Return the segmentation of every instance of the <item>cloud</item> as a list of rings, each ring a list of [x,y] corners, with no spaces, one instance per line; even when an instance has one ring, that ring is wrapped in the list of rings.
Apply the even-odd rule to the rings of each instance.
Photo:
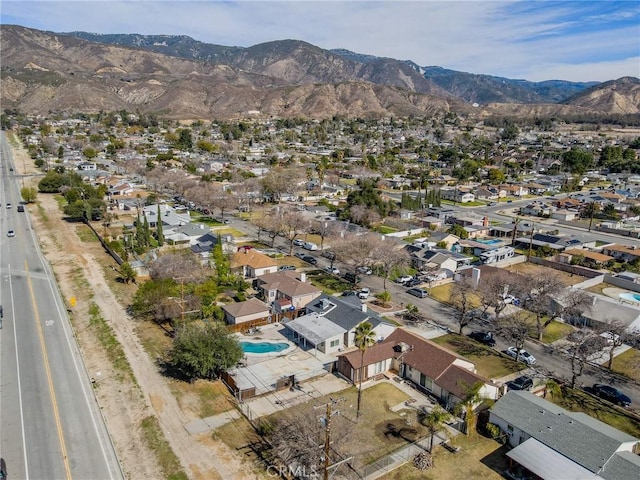
[[[595,1],[541,2],[511,0],[491,1],[387,1],[383,0],[341,1],[218,1],[159,0],[151,1],[27,1],[4,0],[0,21],[59,32],[79,30],[101,33],[182,34],[204,42],[245,47],[274,40],[291,39],[303,40],[323,48],[345,48],[361,53],[411,60],[423,66],[436,65],[463,71],[529,79],[560,78],[574,80],[605,80],[626,75],[640,76],[639,67],[632,62],[640,55],[640,8],[636,2]]]

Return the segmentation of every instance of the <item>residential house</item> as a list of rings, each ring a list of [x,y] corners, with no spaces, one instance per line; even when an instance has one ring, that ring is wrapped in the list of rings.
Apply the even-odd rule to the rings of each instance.
[[[166,241],[175,243],[176,244],[187,244],[192,245],[196,244],[199,238],[210,232],[210,228],[203,224],[188,223],[188,224],[170,227],[163,227],[163,234]]]
[[[367,306],[356,297],[334,297],[323,294],[305,307],[306,314],[284,324],[286,329],[290,332],[296,342],[304,348],[312,348],[328,355],[335,354],[354,345],[355,330],[357,326],[364,322],[371,323],[376,338],[381,341],[392,332],[395,327],[384,321],[377,313],[368,310]]]
[[[640,246],[627,246],[618,244],[614,244],[603,247],[602,252],[603,254],[608,255],[614,258],[619,261],[628,262],[632,262],[640,257]]]
[[[272,258],[254,249],[246,249],[242,248],[232,256],[230,264],[231,269],[238,272],[245,278],[256,278],[269,273],[273,273],[277,272],[278,266],[276,261]]]
[[[162,223],[163,227],[174,227],[188,225],[191,221],[189,213],[178,213],[172,206],[165,204],[146,205],[142,209],[142,214],[147,220],[150,227],[155,228],[158,222]],[[158,218],[158,209],[160,214],[160,218]]]
[[[506,454],[511,460],[538,479],[549,480],[562,478],[564,480],[582,479],[629,480],[640,478],[640,440],[581,412],[572,412],[564,409],[527,391],[513,391],[508,392],[490,408],[489,422],[498,426],[504,433],[510,446],[515,447]],[[529,478],[526,472],[519,472],[525,478]]]
[[[422,390],[434,396],[447,407],[451,407],[465,398],[467,390],[481,381],[480,395],[485,398],[496,399],[499,393],[498,386],[491,381],[478,375],[473,363],[434,343],[404,328],[397,328],[383,340],[368,348],[364,355],[364,363],[361,352],[356,348],[340,354],[338,358],[337,369],[340,374],[355,383],[359,382],[361,370],[363,382],[391,370],[396,371],[400,377],[409,380]]]
[[[524,185],[501,185],[499,188],[506,191],[508,196],[514,196],[521,197],[529,194],[529,189]]]
[[[415,269],[426,271],[445,269],[454,272],[462,267],[470,264],[472,259],[462,254],[438,248],[425,248],[418,251],[411,253],[411,262]]]
[[[555,219],[567,221],[571,221],[575,220],[579,218],[580,212],[576,210],[559,209],[551,212],[550,218]]]
[[[479,200],[495,200],[499,198],[498,193],[484,186],[480,186],[474,191],[475,197]]]
[[[546,216],[550,216],[552,211],[550,206],[543,202],[535,201],[530,203],[525,206],[520,208],[520,214],[524,215],[528,215],[541,217]]]
[[[565,250],[562,254],[559,255],[559,261],[562,263],[571,263],[574,257],[583,257],[587,265],[595,268],[599,268],[614,260],[614,258],[610,256],[597,252],[592,251],[585,249],[570,248]]]
[[[225,318],[225,322],[229,325],[237,325],[242,323],[246,323],[257,320],[261,320],[269,317],[270,313],[269,307],[263,302],[255,298],[250,298],[248,300],[223,306],[222,308]]]
[[[306,274],[293,271],[282,271],[284,272],[266,273],[259,276],[256,281],[256,287],[261,298],[265,300],[269,305],[273,305],[273,312],[278,313],[298,310],[304,307],[322,294],[322,291],[306,281]]]
[[[541,184],[530,182],[532,183],[529,183],[525,186],[528,190],[530,194],[536,195],[540,195],[544,194],[546,190],[547,190],[545,186]]]
[[[475,201],[475,195],[470,192],[464,191],[454,187],[455,188],[442,188],[439,190],[442,199],[448,200],[460,203],[467,203]]]
[[[208,259],[210,257],[211,253],[219,241],[221,241],[223,253],[230,254],[237,250],[233,240],[233,236],[229,234],[219,235],[212,232],[208,232],[196,239],[195,243],[191,244],[191,251],[204,259]]]

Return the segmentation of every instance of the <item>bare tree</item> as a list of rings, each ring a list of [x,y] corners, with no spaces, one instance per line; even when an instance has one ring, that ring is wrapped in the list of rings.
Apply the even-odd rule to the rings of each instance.
[[[611,369],[614,356],[615,350],[623,345],[628,339],[630,335],[625,324],[619,320],[612,318],[604,320],[598,327],[597,330],[605,341],[606,345],[604,349],[608,355],[607,368]]]
[[[281,231],[289,243],[289,255],[293,254],[294,241],[302,234],[308,231],[308,226],[309,224],[307,219],[302,212],[289,208],[282,212],[280,225]]]
[[[265,425],[266,435],[273,448],[273,453],[287,466],[293,471],[297,469],[310,472],[323,470],[325,462],[323,446],[326,442],[327,426],[326,409],[324,405],[313,405],[309,402],[294,410],[288,410],[274,420],[272,424]],[[340,410],[343,406],[339,404],[333,407],[330,419],[330,449],[338,458],[347,454],[347,449],[354,430],[352,422]]]
[[[565,284],[557,275],[551,274],[545,275],[531,275],[527,276],[526,288],[522,292],[518,293],[522,307],[534,314],[538,340],[542,340],[544,329],[556,316],[554,312],[557,304],[555,297],[566,288]],[[545,315],[549,318],[545,321],[544,319]]]
[[[588,362],[590,357],[599,351],[604,347],[605,341],[594,329],[583,328],[569,334],[566,339],[568,343],[567,353],[571,368],[572,375],[570,384],[571,388],[575,388],[577,379],[582,375],[584,367]]]
[[[453,284],[453,286],[450,298],[450,302],[457,310],[457,315],[456,319],[459,325],[459,334],[463,334],[463,328],[471,322],[472,318],[470,312],[473,306],[472,297],[474,290],[470,280],[465,277],[461,277],[459,281]]]
[[[179,253],[167,253],[160,256],[154,260],[149,264],[149,270],[152,280],[172,279],[176,281],[183,279],[187,282],[197,281],[203,278],[205,274],[204,270],[199,260],[189,251]]]
[[[543,324],[543,328],[549,325],[554,319],[561,318],[566,321],[580,319],[583,315],[591,309],[593,298],[590,294],[581,289],[575,288],[566,288],[558,292],[553,296],[552,308],[547,319]]]
[[[320,251],[324,250],[324,245],[325,239],[338,236],[338,231],[337,222],[332,221],[320,220],[314,220],[310,225],[310,231],[320,236],[321,240],[320,247]]]
[[[376,258],[374,264],[383,274],[383,287],[386,291],[386,284],[387,280],[394,270],[399,269],[403,269],[409,265],[409,254],[403,247],[403,243],[390,238],[385,238],[385,240],[379,244],[374,253]]]
[[[499,335],[512,342],[514,347],[516,348],[517,354],[515,361],[519,360],[518,356],[520,351],[524,346],[525,340],[529,337],[531,325],[527,314],[525,311],[519,310],[513,314],[502,318],[496,323],[496,328]]]
[[[354,237],[342,238],[335,243],[333,250],[337,258],[352,266],[354,270],[354,276],[357,281],[357,275],[359,267],[372,267],[378,260],[377,256],[382,243],[384,242],[378,234],[368,233],[368,234],[358,235]]]
[[[291,172],[281,168],[274,168],[265,175],[262,181],[264,193],[272,196],[274,201],[279,202],[284,194],[289,192],[291,188],[291,182],[292,178],[296,178]]]
[[[501,269],[493,269],[486,272],[483,271],[480,281],[475,287],[475,293],[481,304],[485,315],[489,309],[494,310],[495,320],[498,321],[501,314],[508,305],[504,300],[505,292],[512,291],[518,292],[522,290],[520,284],[525,281],[525,277],[517,274],[511,274]]]

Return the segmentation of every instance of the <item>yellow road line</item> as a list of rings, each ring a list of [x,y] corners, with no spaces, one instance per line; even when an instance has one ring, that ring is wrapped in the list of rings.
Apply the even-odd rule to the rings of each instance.
[[[25,259],[25,270],[31,296],[38,333],[41,346],[46,374],[52,401],[53,412],[57,430],[63,457],[63,461],[66,473],[66,479],[71,480],[72,478],[62,427],[60,419],[56,397],[52,379],[44,337],[42,326],[40,320],[30,275],[27,261]]]

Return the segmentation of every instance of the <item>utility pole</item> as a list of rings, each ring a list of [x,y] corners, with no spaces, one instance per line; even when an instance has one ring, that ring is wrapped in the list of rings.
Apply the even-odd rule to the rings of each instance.
[[[323,476],[324,480],[329,480],[329,469],[330,461],[329,463],[330,443],[330,435],[331,413],[331,408],[333,401],[329,401],[326,406],[325,434],[324,457],[324,474]]]
[[[535,223],[533,223],[532,226],[532,228],[530,236],[529,249],[528,251],[527,262],[530,262],[530,260],[532,253],[533,238],[535,229]]]

